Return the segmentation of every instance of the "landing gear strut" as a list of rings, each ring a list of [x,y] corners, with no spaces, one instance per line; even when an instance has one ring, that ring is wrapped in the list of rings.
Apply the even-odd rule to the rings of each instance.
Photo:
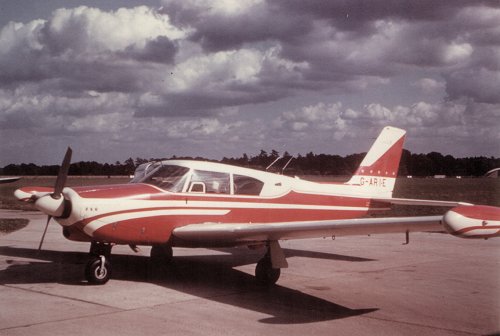
[[[166,243],[164,244],[153,245],[151,249],[150,256],[149,271],[148,276],[149,274],[150,279],[154,279],[161,278],[168,271],[169,265],[173,258],[173,252],[172,247]]]
[[[89,255],[90,255],[89,261],[87,263],[85,269],[85,277],[89,284],[101,285],[106,283],[110,279],[111,273],[111,265],[109,261],[110,258],[112,245],[103,243],[96,242],[92,242]]]
[[[270,253],[266,253],[266,255],[257,263],[255,271],[255,275],[258,285],[269,286],[273,285],[276,283],[280,276],[281,271],[280,268],[273,268],[269,254]]]
[[[278,241],[270,241],[268,244],[268,248],[267,252],[261,260],[257,263],[255,271],[255,276],[258,284],[265,286],[270,286],[275,284],[279,278],[281,273],[281,268],[285,268],[289,266],[288,265],[284,253],[279,244]]]
[[[161,244],[159,245],[154,245],[152,246],[150,255],[151,261],[154,266],[164,266],[168,264],[172,261],[173,255],[173,251],[171,246],[167,244]]]

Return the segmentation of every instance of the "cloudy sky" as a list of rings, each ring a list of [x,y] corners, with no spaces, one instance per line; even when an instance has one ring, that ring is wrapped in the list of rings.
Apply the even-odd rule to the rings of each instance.
[[[217,159],[227,156],[256,155],[261,149],[304,154],[309,152],[345,155],[366,150],[383,126],[392,125],[409,130],[405,148],[416,153],[435,151],[456,156],[500,156],[500,1],[371,0],[330,1],[276,0],[168,0],[126,1],[0,0],[0,166],[15,163],[53,164],[60,161],[68,144],[74,148],[74,160],[122,161],[130,157],[165,157],[173,155],[200,156]]]

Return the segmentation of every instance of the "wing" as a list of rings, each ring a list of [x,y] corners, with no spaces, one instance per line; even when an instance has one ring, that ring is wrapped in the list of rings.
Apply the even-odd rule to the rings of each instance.
[[[9,183],[17,181],[21,178],[19,177],[0,177],[0,183]]]
[[[418,199],[396,198],[374,198],[373,200],[387,203],[405,205],[431,206],[455,207],[460,206],[471,206],[474,204],[464,202],[450,201],[430,200]]]
[[[362,235],[386,233],[431,231],[443,230],[442,222],[443,216],[423,216],[419,217],[366,218],[356,219],[321,221],[309,221],[286,223],[239,223],[229,224],[211,223],[193,224],[176,228],[173,232],[174,237],[183,241],[202,245],[221,244],[242,244],[256,242],[283,240],[288,239],[311,238],[354,235]]]

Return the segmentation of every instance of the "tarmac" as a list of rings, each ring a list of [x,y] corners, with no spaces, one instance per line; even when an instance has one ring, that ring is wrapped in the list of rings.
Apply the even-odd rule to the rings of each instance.
[[[46,219],[41,213],[0,210],[0,218],[28,218],[31,222],[26,228],[0,237],[0,335],[257,335],[491,335],[500,334],[500,239],[480,240],[466,240],[439,233],[411,234],[409,245],[404,245],[405,235],[385,235],[282,241],[289,265],[283,272],[276,286],[263,288],[256,285],[253,277],[255,265],[265,251],[242,249],[194,249],[174,248],[174,262],[164,270],[152,270],[148,262],[149,248],[143,246],[138,254],[125,246],[114,247],[112,257],[113,277],[105,286],[91,286],[84,281],[83,272],[90,244],[67,241],[62,235],[60,225],[51,223],[41,252],[36,252]]]

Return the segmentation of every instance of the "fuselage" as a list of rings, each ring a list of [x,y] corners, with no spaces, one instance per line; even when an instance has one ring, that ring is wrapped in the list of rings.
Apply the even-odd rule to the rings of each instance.
[[[144,167],[138,167],[139,176],[134,177],[133,183],[117,185],[65,188],[62,194],[71,202],[71,214],[66,218],[55,218],[64,228],[64,234],[68,239],[86,241],[96,241],[121,244],[154,245],[169,241],[173,230],[178,227],[191,224],[214,223],[259,223],[288,222],[359,218],[373,211],[381,211],[389,209],[387,204],[373,201],[359,192],[362,187],[343,184],[322,184],[276,174],[249,169],[207,162],[176,160],[168,160],[158,165],[149,171],[142,171]],[[168,172],[162,174],[162,169]]]

